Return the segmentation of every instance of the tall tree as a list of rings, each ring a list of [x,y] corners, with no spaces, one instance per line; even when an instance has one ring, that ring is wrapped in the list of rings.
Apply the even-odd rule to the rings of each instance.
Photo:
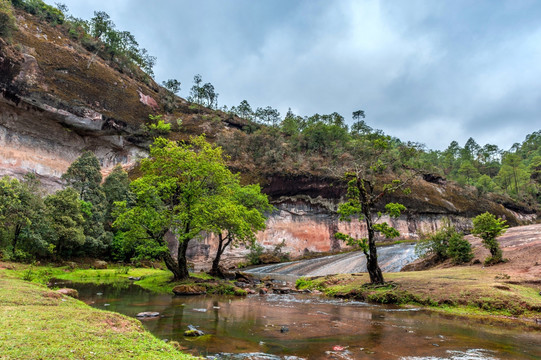
[[[186,255],[189,242],[204,231],[214,231],[208,221],[216,209],[215,205],[220,203],[220,199],[225,196],[227,185],[231,183],[233,175],[226,167],[221,148],[212,146],[202,136],[191,138],[190,143],[177,143],[161,138],[156,139],[150,150],[150,156],[141,161],[141,171],[143,175],[138,179],[132,182],[130,186],[135,198],[133,206],[129,206],[126,201],[118,203],[118,216],[113,226],[129,229],[124,235],[129,239],[144,242],[148,245],[160,249],[160,254],[169,270],[173,273],[174,279],[183,279],[189,276]],[[167,249],[165,236],[168,231],[173,231],[178,242],[178,249],[176,260]]]
[[[253,185],[241,186],[236,175],[227,186],[222,196],[216,198],[217,203],[213,205],[214,210],[206,220],[208,221],[213,233],[218,237],[218,248],[212,266],[210,273],[216,276],[223,276],[222,272],[219,266],[221,257],[228,246],[233,246],[240,242],[249,245],[254,245],[256,232],[265,228],[265,220],[264,213],[272,210],[272,206],[268,202],[267,196],[261,193],[259,185]]]
[[[366,146],[366,152],[363,158],[363,163],[358,165],[354,171],[346,173],[345,177],[347,181],[347,202],[340,205],[338,210],[341,220],[349,221],[355,217],[365,222],[368,234],[367,238],[356,239],[346,234],[338,233],[334,236],[352,246],[356,246],[361,248],[367,260],[367,270],[372,284],[383,284],[384,280],[382,272],[378,264],[376,242],[376,234],[379,233],[388,238],[400,236],[398,231],[385,222],[379,222],[385,213],[392,218],[398,217],[405,208],[402,204],[389,202],[385,204],[383,212],[377,210],[386,195],[401,189],[408,194],[409,190],[405,188],[407,180],[403,181],[398,179],[388,182],[382,182],[384,173],[392,162],[393,158],[386,158],[384,154],[390,143],[390,137],[383,136],[370,142],[370,146]]]
[[[54,234],[53,244],[56,246],[55,253],[62,258],[70,258],[85,243],[84,224],[85,221],[83,215],[82,203],[78,196],[77,191],[70,187],[48,196],[45,200],[49,222]]]
[[[85,151],[79,158],[74,161],[62,176],[66,183],[78,192],[80,199],[84,201],[83,208],[83,214],[85,219],[84,226],[85,230],[87,251],[95,255],[99,255],[105,251],[111,240],[111,234],[106,233],[104,227],[104,223],[106,212],[105,194],[101,186],[102,177],[100,163],[92,151]]]

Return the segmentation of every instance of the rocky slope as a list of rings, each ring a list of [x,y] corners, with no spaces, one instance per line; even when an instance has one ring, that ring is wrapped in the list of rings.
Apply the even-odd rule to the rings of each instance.
[[[140,127],[148,118],[148,114],[164,114],[166,92],[151,79],[138,81],[70,40],[61,30],[42,23],[29,14],[17,12],[18,29],[10,43],[0,38],[0,174],[20,177],[30,171],[39,176],[50,192],[62,186],[60,176],[83,151],[90,150],[96,153],[106,174],[117,163],[131,169],[147,151],[149,140],[141,132]],[[269,170],[259,169],[256,175],[245,172],[245,178],[261,181],[277,210],[269,217],[267,229],[258,235],[260,243],[270,251],[284,240],[286,245],[282,250],[296,257],[308,252],[339,251],[345,246],[332,236],[337,231],[347,232],[355,236],[364,236],[363,223],[340,223],[334,211],[344,194],[344,188],[339,179],[308,174],[268,174]],[[400,219],[391,221],[400,231],[404,238],[417,238],[419,230],[426,232],[437,228],[443,216],[448,216],[463,229],[469,226],[468,218],[484,211],[489,211],[505,217],[513,225],[534,220],[536,216],[532,210],[499,199],[479,196],[474,189],[464,189],[440,179],[427,176],[417,178],[412,185],[413,195],[392,199],[404,203],[409,210]],[[175,111],[165,117],[173,124],[172,139],[185,139],[191,134],[206,133],[211,140],[217,133],[239,131],[246,121],[218,111],[191,109],[185,100],[177,98]],[[193,244],[191,254],[196,264],[205,264],[214,253],[216,246],[210,237]],[[249,251],[241,247],[226,254],[226,262],[235,263]],[[182,129],[176,125],[176,118],[182,118]]]

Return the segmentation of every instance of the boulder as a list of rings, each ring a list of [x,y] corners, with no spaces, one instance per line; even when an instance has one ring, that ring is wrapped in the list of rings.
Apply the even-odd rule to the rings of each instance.
[[[108,265],[106,261],[100,260],[96,260],[95,262],[94,260],[92,267],[96,269],[107,269]]]
[[[62,288],[57,290],[57,292],[61,294],[75,298],[78,298],[78,291],[74,289],[68,288]]]
[[[161,316],[159,312],[141,312],[136,315],[137,318],[153,318]]]
[[[131,275],[128,279],[132,281],[137,281],[141,280],[141,277],[131,277]]]
[[[260,295],[264,295],[268,293],[268,289],[264,287],[259,289],[259,293]]]
[[[192,325],[188,325],[188,331],[187,329],[184,333],[184,336],[191,337],[196,337],[205,335],[203,331],[199,330],[194,326]]]
[[[176,295],[199,295],[206,294],[206,288],[202,286],[196,285],[186,284],[182,284],[184,285],[178,285],[174,287],[172,291]]]

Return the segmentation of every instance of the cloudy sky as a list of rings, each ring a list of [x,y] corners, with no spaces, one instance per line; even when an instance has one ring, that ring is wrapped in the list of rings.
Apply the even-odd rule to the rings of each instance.
[[[181,96],[187,98],[194,74],[201,74],[204,82],[211,82],[219,94],[219,105],[238,105],[244,98],[254,107],[271,105],[284,114],[290,106],[299,116],[337,112],[349,119],[354,110],[365,109],[367,123],[405,141],[421,142],[434,149],[445,149],[453,139],[463,145],[471,135],[479,144],[494,143],[505,149],[541,128],[541,2],[533,0],[391,0],[387,1],[367,0],[116,0],[59,0],[67,5],[74,16],[90,19],[94,10],[105,10],[120,30],[127,30],[134,34],[140,45],[158,58],[155,73],[158,81],[174,78],[182,82]]]

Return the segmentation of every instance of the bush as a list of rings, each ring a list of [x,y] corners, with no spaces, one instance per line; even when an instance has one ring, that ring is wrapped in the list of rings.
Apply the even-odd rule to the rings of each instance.
[[[16,29],[15,20],[13,15],[12,8],[8,0],[0,0],[0,37],[11,38],[12,32]]]
[[[449,239],[448,245],[447,254],[452,260],[454,264],[460,264],[468,262],[472,260],[474,256],[469,242],[463,238],[463,234],[457,233]]]
[[[481,238],[484,245],[491,253],[491,257],[485,259],[485,264],[489,265],[498,263],[502,261],[502,252],[496,239],[496,238],[504,233],[508,227],[505,223],[506,221],[501,219],[497,219],[493,214],[486,212],[486,213],[479,215],[473,219],[473,225],[472,234],[473,234]]]
[[[473,257],[470,243],[464,239],[463,234],[458,232],[448,219],[444,219],[442,228],[431,236],[426,237],[418,242],[415,249],[416,253],[421,256],[426,256],[432,254],[436,255],[440,261],[451,258],[454,264],[459,264],[470,261]]]

